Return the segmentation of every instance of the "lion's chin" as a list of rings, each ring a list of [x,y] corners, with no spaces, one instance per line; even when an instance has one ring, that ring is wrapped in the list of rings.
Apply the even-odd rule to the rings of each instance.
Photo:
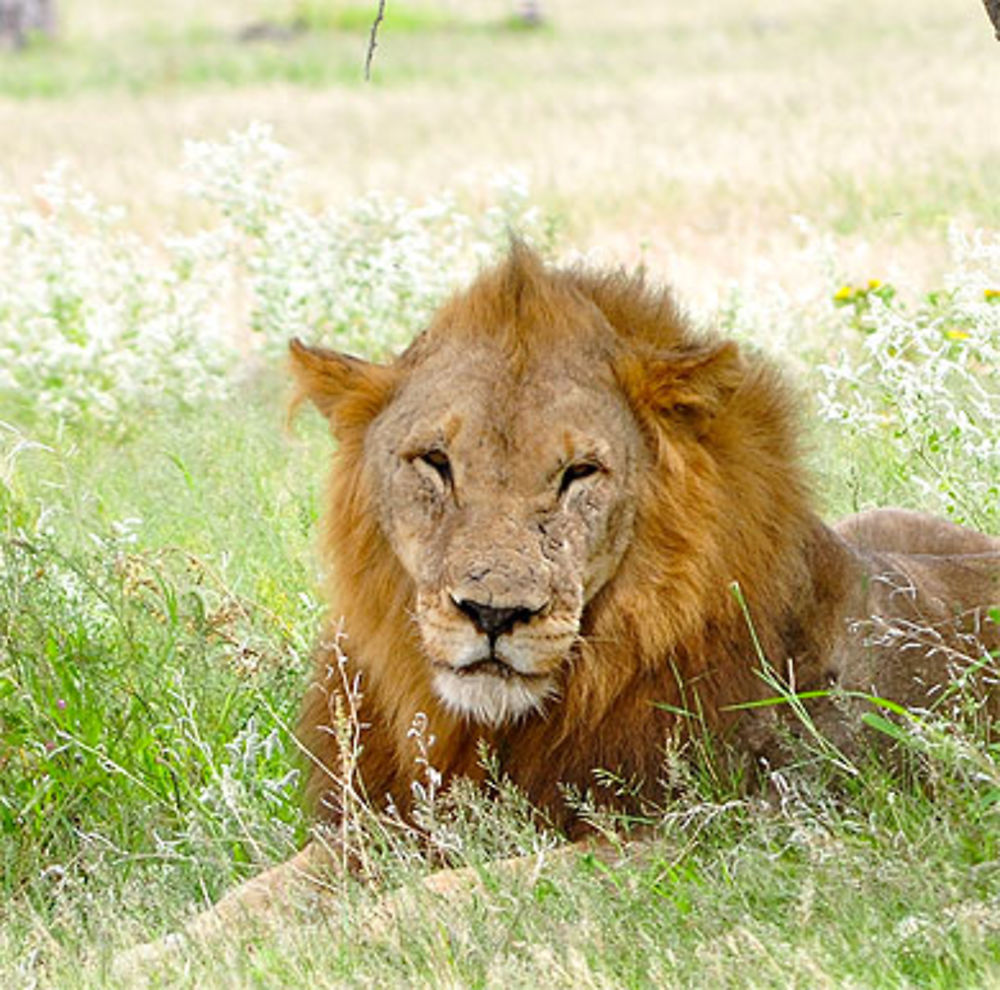
[[[556,694],[554,681],[547,677],[521,677],[507,668],[502,676],[493,670],[490,664],[479,669],[460,673],[449,669],[438,668],[435,672],[433,683],[434,690],[447,709],[456,714],[492,727],[498,727],[534,712],[542,711],[546,702]]]

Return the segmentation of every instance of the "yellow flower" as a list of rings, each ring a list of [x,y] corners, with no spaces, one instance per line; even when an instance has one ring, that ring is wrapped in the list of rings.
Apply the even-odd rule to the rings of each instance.
[[[882,281],[877,279],[870,279],[867,284],[867,288],[870,292],[876,290],[882,286]]]
[[[945,335],[948,339],[960,341],[969,339],[969,334],[961,330],[952,328],[946,331]]]
[[[1000,289],[988,288],[984,290],[984,296],[985,300],[991,302],[996,300],[1000,300]]]
[[[838,301],[848,301],[852,296],[854,291],[850,285],[844,285],[834,294],[834,299]]]

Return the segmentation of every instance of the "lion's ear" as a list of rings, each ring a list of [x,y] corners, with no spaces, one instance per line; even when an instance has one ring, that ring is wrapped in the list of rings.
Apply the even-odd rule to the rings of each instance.
[[[737,345],[732,340],[686,352],[672,352],[658,355],[651,361],[643,362],[638,383],[634,381],[637,369],[632,370],[632,392],[644,406],[658,415],[686,420],[703,426],[720,411],[743,378],[742,362]]]
[[[395,376],[390,368],[324,348],[306,345],[296,338],[290,341],[291,366],[298,388],[292,402],[293,411],[303,400],[310,400],[328,420],[335,435],[341,436],[350,429],[366,427],[387,402],[393,388]]]

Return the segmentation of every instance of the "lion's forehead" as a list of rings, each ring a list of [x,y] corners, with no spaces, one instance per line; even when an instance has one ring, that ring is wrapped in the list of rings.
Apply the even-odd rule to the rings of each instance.
[[[558,469],[559,464],[580,457],[593,457],[609,463],[627,456],[640,436],[630,409],[608,369],[598,366],[589,369],[574,361],[548,362],[511,375],[508,361],[499,365],[495,353],[479,351],[455,358],[454,364],[435,360],[411,372],[383,416],[380,442],[398,453],[439,446],[464,459],[523,466],[530,471]]]

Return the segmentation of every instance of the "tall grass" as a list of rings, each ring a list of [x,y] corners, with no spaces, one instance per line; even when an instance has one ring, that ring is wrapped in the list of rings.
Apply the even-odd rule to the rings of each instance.
[[[44,194],[52,208],[10,201],[1,224],[5,279],[0,449],[0,918],[0,984],[101,987],[113,951],[172,929],[228,886],[289,854],[307,835],[297,799],[297,757],[289,731],[320,614],[311,544],[328,441],[319,422],[283,431],[279,351],[294,332],[377,356],[389,352],[417,328],[437,299],[498,249],[512,221],[556,253],[550,226],[521,183],[504,181],[493,204],[470,213],[447,197],[421,205],[368,198],[340,212],[310,212],[286,192],[287,154],[259,127],[220,144],[191,146],[187,175],[210,212],[203,228],[139,251],[105,206],[79,192]],[[184,953],[168,964],[164,985],[687,985],[981,985],[1000,980],[999,753],[982,727],[959,711],[899,731],[921,773],[892,775],[874,761],[849,773],[816,749],[781,771],[765,767],[758,793],[738,788],[707,749],[672,761],[678,798],[647,822],[652,841],[622,847],[619,862],[551,854],[556,841],[503,779],[489,793],[436,789],[432,727],[416,726],[414,758],[425,760],[424,826],[442,857],[481,872],[485,889],[451,904],[424,894],[389,926],[369,926],[374,891],[345,880],[341,916],[312,918],[254,943]],[[843,503],[877,494],[941,501],[958,515],[996,528],[997,311],[1000,253],[992,236],[954,234],[954,274],[940,287],[846,283],[831,266],[824,291],[793,312],[782,299],[736,290],[716,320],[752,345],[767,330],[798,359],[804,386],[822,394],[830,478],[848,452],[891,458],[836,497]],[[392,887],[430,870],[425,841],[383,814],[364,813],[357,833],[371,874]],[[512,852],[536,857],[532,875],[514,877],[490,863]]]

